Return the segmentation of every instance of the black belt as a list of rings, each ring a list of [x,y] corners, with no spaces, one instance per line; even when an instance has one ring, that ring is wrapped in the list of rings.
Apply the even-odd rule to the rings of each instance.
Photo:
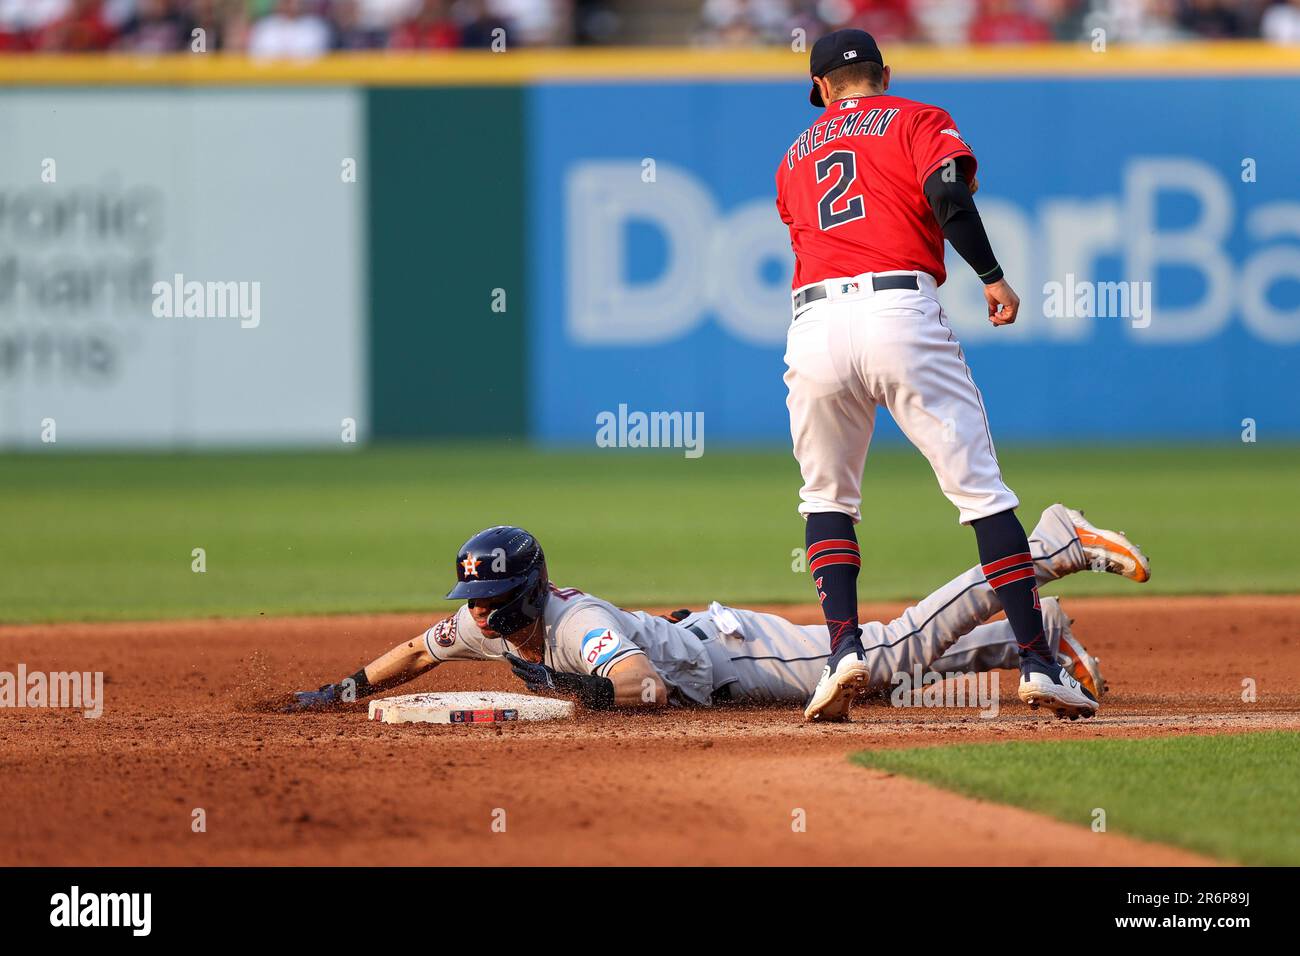
[[[903,289],[919,291],[919,284],[916,275],[889,275],[877,276],[873,275],[871,282],[873,291],[877,292],[887,290]],[[811,303],[825,298],[829,295],[824,282],[801,290],[793,294],[793,307],[796,312]]]

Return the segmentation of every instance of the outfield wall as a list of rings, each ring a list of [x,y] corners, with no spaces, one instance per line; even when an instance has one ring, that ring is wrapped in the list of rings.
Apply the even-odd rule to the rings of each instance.
[[[1300,78],[1133,79],[919,80],[902,76],[897,93],[947,106],[980,161],[980,207],[1009,279],[1024,298],[1024,314],[1014,330],[989,326],[978,281],[950,250],[944,303],[980,382],[998,435],[1005,439],[1086,438],[1235,439],[1248,416],[1269,433],[1300,433],[1300,405],[1292,384],[1300,367],[1300,209],[1292,184],[1300,127],[1276,121],[1300,103]],[[785,149],[810,118],[804,82],[546,87],[530,91],[532,196],[533,431],[547,441],[588,441],[596,413],[625,402],[634,409],[703,409],[711,436],[780,441],[787,431],[781,375],[791,269],[787,234],[772,208],[772,174]],[[593,113],[604,118],[595,145],[587,134]],[[656,183],[641,181],[647,157],[655,161]],[[1121,291],[1147,297],[1149,309],[1119,298]],[[545,376],[548,367],[567,370],[563,378]],[[1060,286],[1059,309],[1048,295]]]
[[[60,445],[183,446],[213,444],[321,444],[338,441],[342,418],[366,415],[364,264],[365,206],[360,191],[339,184],[339,158],[326,166],[320,157],[356,156],[362,147],[362,97],[351,89],[185,90],[149,89],[33,89],[0,93],[0,386],[0,444],[39,445],[50,421]]]
[[[0,445],[39,445],[45,418],[58,420],[60,443],[94,445],[340,444],[341,422],[355,419],[360,439],[522,435],[558,445],[593,443],[598,413],[618,410],[703,412],[709,442],[787,442],[781,355],[788,314],[789,242],[772,206],[774,166],[810,118],[801,58],[783,53],[604,52],[341,58],[302,67],[194,57],[157,60],[6,58],[0,67]],[[1300,364],[1300,204],[1294,197],[1300,55],[1266,48],[1229,45],[1098,55],[1074,49],[899,51],[894,92],[947,106],[981,161],[979,203],[1025,312],[1015,330],[989,329],[977,283],[953,256],[944,298],[1003,440],[1236,440],[1249,417],[1262,437],[1300,436],[1300,406],[1291,383]],[[259,322],[158,313],[157,282],[174,278],[258,284]],[[1132,294],[1119,315],[1089,315],[1088,294]]]

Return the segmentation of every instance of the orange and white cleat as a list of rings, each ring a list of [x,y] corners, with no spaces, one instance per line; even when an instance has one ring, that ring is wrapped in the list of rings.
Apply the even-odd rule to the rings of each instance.
[[[1101,672],[1099,659],[1091,655],[1072,633],[1069,626],[1073,621],[1067,618],[1063,626],[1056,659],[1098,702],[1109,688]]]
[[[1122,533],[1097,527],[1086,520],[1082,511],[1068,508],[1067,512],[1074,526],[1085,555],[1093,569],[1119,575],[1140,583],[1147,581],[1150,576],[1150,562],[1143,552]]]

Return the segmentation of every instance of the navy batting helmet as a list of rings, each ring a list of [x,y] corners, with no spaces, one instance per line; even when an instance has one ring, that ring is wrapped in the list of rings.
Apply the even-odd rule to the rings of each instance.
[[[487,618],[487,627],[505,638],[541,618],[549,595],[549,579],[543,550],[535,538],[525,530],[511,526],[496,526],[480,532],[464,543],[458,551],[456,569],[457,583],[447,594],[448,599],[480,600],[505,599]]]

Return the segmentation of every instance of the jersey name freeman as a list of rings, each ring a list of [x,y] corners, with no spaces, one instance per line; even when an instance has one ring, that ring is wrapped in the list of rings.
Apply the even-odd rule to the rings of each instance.
[[[836,116],[815,125],[801,134],[788,150],[786,160],[787,168],[793,169],[796,162],[802,160],[822,146],[834,140],[854,136],[883,136],[900,110],[895,108],[882,110],[877,108],[866,111],[861,110]]]
[[[871,272],[912,271],[928,274],[941,286],[945,278],[943,234],[923,188],[929,176],[948,162],[966,178],[974,177],[978,163],[951,116],[942,108],[885,93],[835,101],[808,125],[777,161],[775,173],[776,204],[781,220],[787,225],[795,258],[792,289],[831,279],[848,279]]]

